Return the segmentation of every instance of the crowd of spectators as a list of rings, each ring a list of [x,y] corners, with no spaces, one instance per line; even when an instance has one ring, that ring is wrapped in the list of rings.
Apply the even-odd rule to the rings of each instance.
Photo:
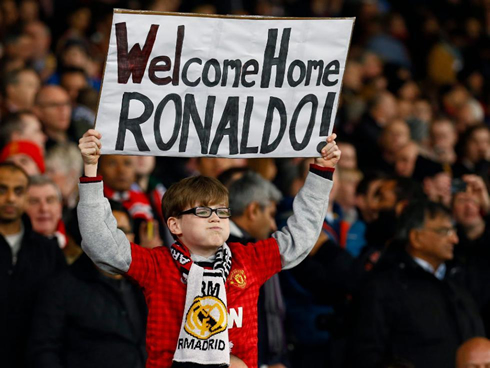
[[[110,33],[113,8],[221,14],[308,17],[356,17],[335,124],[342,156],[335,174],[330,205],[318,243],[303,263],[264,284],[259,301],[259,363],[272,368],[347,367],[481,367],[490,365],[490,283],[490,4],[487,0],[248,0],[0,0],[0,349],[3,367],[143,367],[146,356],[144,345],[146,308],[141,293],[131,283],[98,270],[83,253],[75,212],[82,162],[76,143],[86,130],[93,127]],[[250,159],[102,156],[98,168],[120,230],[143,247],[167,246],[172,242],[162,214],[161,199],[167,187],[182,178],[199,174],[216,177],[229,187],[233,241],[261,240],[283,224],[292,210],[292,202],[307,175],[309,159]]]

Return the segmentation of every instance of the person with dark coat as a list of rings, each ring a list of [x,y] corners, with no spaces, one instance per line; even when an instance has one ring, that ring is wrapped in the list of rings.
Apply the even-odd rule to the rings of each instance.
[[[94,367],[119,368],[144,368],[146,359],[145,341],[147,309],[143,294],[135,284],[119,275],[111,275],[97,268],[86,254],[82,253],[80,257],[66,270],[58,275],[47,283],[35,308],[32,332],[29,349],[29,358],[30,366],[38,368],[90,368]],[[111,201],[111,207],[118,226],[131,241],[134,237],[129,212],[119,203]],[[74,215],[67,227],[71,239],[80,245],[81,239],[77,224],[77,219]]]
[[[25,350],[31,327],[33,308],[39,286],[51,275],[64,268],[66,264],[62,253],[56,242],[50,240],[33,231],[29,219],[24,213],[24,208],[29,181],[27,174],[21,168],[9,163],[2,163],[0,167],[0,330],[0,353],[2,361],[1,367],[12,368],[24,367]]]
[[[449,210],[440,204],[424,200],[413,202],[405,209],[400,218],[395,240],[379,262],[358,299],[358,310],[352,336],[350,356],[354,367],[378,367],[385,362],[397,358],[405,359],[418,368],[441,367],[449,368],[454,367],[454,359],[458,346],[469,338],[484,335],[483,325],[475,302],[467,291],[455,281],[460,270],[447,267],[446,262],[452,259],[454,246],[458,241]]]

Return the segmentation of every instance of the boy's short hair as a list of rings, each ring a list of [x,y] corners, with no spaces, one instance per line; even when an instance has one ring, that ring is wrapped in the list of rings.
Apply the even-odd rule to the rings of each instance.
[[[178,217],[181,212],[191,207],[198,206],[208,206],[212,204],[223,204],[228,206],[229,201],[227,188],[215,178],[203,176],[196,176],[186,178],[172,185],[165,193],[162,200],[162,212],[166,221],[171,217]]]

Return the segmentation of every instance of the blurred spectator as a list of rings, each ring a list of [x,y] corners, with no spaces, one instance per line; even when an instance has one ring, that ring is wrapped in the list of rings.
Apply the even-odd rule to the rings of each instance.
[[[40,80],[38,75],[33,69],[27,68],[14,70],[6,74],[3,80],[2,87],[2,94],[4,95],[3,108],[2,114],[5,114],[22,110],[28,110],[33,108],[35,97],[40,87]]]
[[[0,148],[4,147],[9,143],[15,141],[30,141],[38,145],[44,153],[45,149],[45,143],[47,138],[42,129],[41,123],[40,122],[36,115],[29,111],[18,111],[20,112],[10,114],[6,119],[2,121],[2,128],[0,131]]]
[[[29,362],[36,367],[113,367],[144,368],[146,359],[145,338],[147,309],[142,292],[136,285],[119,275],[115,276],[98,269],[86,255],[82,254],[69,268],[48,282],[40,293],[40,297],[35,309],[30,346]],[[134,241],[129,213],[118,203],[111,203],[112,211],[117,222],[118,229],[124,232],[129,240]],[[69,226],[76,234],[70,234],[70,238],[75,238],[78,245],[82,241],[76,226]]]
[[[64,69],[69,68],[76,68],[84,70],[86,75],[89,86],[99,91],[101,82],[98,73],[97,66],[92,59],[86,43],[82,40],[74,38],[76,39],[69,39],[62,48],[59,53],[60,64],[58,66],[58,71],[48,79],[48,84],[59,84],[61,76],[60,72]]]
[[[406,122],[402,120],[396,119],[384,127],[379,138],[379,143],[381,150],[382,160],[377,163],[376,167],[389,173],[393,172],[396,160],[396,156],[400,149],[406,145],[410,140],[410,131]]]
[[[71,209],[75,208],[78,198],[78,180],[82,173],[82,160],[77,147],[74,143],[67,143],[54,146],[46,155],[46,175],[51,178],[56,185],[60,190],[63,202],[63,207],[65,212]]]
[[[382,92],[377,94],[370,103],[367,114],[362,119],[354,132],[354,144],[357,150],[358,160],[359,167],[363,170],[371,168],[375,168],[380,161],[380,152],[373,147],[373,143],[378,141],[381,135],[382,129],[390,123],[397,115],[397,111],[396,100],[392,94],[388,92]]]
[[[339,206],[338,214],[341,219],[339,238],[339,245],[347,250],[352,256],[356,257],[360,254],[362,249],[365,245],[365,234],[366,226],[359,213],[356,207],[356,193],[357,187],[362,179],[362,173],[356,169],[339,169],[338,182],[338,188],[336,197],[336,201]]]
[[[27,66],[28,61],[32,58],[33,49],[32,48],[32,39],[27,35],[14,30],[4,36],[4,65],[3,70],[5,74],[16,69],[21,69]],[[1,4],[11,3],[10,1],[6,1]]]
[[[58,86],[43,86],[36,97],[36,101],[35,112],[41,121],[45,132],[48,137],[46,144],[47,149],[49,149],[57,143],[65,143],[69,141],[71,137],[69,135],[68,131],[70,127],[71,112],[72,108],[68,94],[64,89]]]
[[[92,88],[88,86],[87,77],[85,71],[79,68],[72,67],[63,69],[60,75],[60,84],[69,94],[72,106],[72,111],[71,120],[73,126],[79,126],[81,130],[84,128],[93,127],[95,122],[95,113],[88,107],[78,103],[80,91]]]
[[[51,42],[52,38],[50,29],[46,24],[38,20],[31,20],[33,21],[26,22],[23,28],[23,32],[32,38],[32,57],[31,62],[33,67],[39,75],[43,83],[56,69],[57,62],[55,55],[52,54],[50,50]],[[30,3],[37,3],[34,1],[30,1]]]
[[[361,256],[363,262],[365,266],[366,270],[371,270],[388,247],[394,237],[397,222],[400,215],[406,206],[411,202],[425,197],[421,185],[412,179],[399,177],[390,177],[382,179],[375,194],[371,209],[374,220],[367,224],[365,236],[367,243]]]
[[[413,176],[417,180],[421,182],[423,187],[424,192],[429,200],[436,202],[441,203],[447,207],[450,207],[452,195],[451,188],[451,176],[445,171],[441,165],[425,158],[420,155],[417,160]]]
[[[484,112],[482,107],[480,103],[473,98],[469,98],[456,112],[456,126],[458,131],[462,132],[473,126],[484,123]]]
[[[458,231],[458,235],[460,240],[456,251],[466,257],[469,255],[490,255],[490,250],[488,246],[490,239],[490,229],[487,224],[490,207],[490,198],[484,182],[481,177],[474,175],[467,175],[463,177],[465,187],[458,188],[454,195],[452,203],[452,210]]]
[[[67,244],[65,227],[62,221],[62,198],[60,190],[52,180],[46,176],[35,176],[30,178],[30,184],[27,193],[27,204],[25,210],[31,221],[33,230],[42,235],[48,238],[53,239],[57,242],[60,248],[64,248]]]
[[[235,167],[242,167],[246,165],[246,160],[242,159],[219,158],[205,157],[198,157],[198,158],[189,160],[189,168],[191,172],[193,171],[202,175],[216,178],[223,172],[230,168]],[[195,163],[195,167],[191,166]]]
[[[265,179],[272,182],[276,176],[278,170],[274,158],[254,158],[247,160],[247,164],[248,168],[258,173]]]
[[[490,366],[490,340],[482,337],[476,337],[467,341],[459,347],[457,351],[456,360],[456,368],[484,368]]]
[[[19,4],[19,13],[20,19],[22,23],[26,23],[38,20],[40,16],[40,6],[38,1],[34,0],[21,0]]]
[[[338,162],[338,167],[341,169],[357,169],[357,157],[356,148],[353,144],[346,142],[337,142],[338,146],[342,153],[342,160]]]
[[[135,156],[136,166],[136,182],[132,185],[133,189],[141,191],[146,194],[150,201],[153,213],[158,216],[155,217],[158,222],[156,225],[157,227],[152,231],[160,231],[161,238],[164,239],[165,244],[171,245],[174,241],[173,237],[167,227],[166,222],[163,216],[162,207],[162,199],[166,189],[164,185],[154,176],[152,174],[155,168],[156,160],[154,156]],[[144,231],[149,231],[146,227],[141,230]]]
[[[462,135],[459,146],[460,148],[460,153],[458,156],[458,160],[453,166],[453,177],[460,177],[465,174],[476,174],[482,176],[487,183],[489,178],[490,152],[490,131],[487,125],[478,125],[470,128]]]
[[[148,222],[153,221],[154,216],[149,198],[140,188],[131,188],[136,181],[136,162],[135,157],[131,156],[115,155],[102,155],[99,161],[98,171],[104,180],[104,193],[106,197],[122,204],[129,212],[134,221],[135,233],[138,239],[137,243],[143,246],[152,248],[156,246],[163,245],[157,228],[151,235],[146,231]]]
[[[412,141],[410,141],[395,152],[395,173],[402,177],[412,177],[415,167],[419,152],[419,149],[416,143]]]
[[[354,328],[353,344],[350,356],[355,367],[378,367],[384,359],[396,357],[404,358],[411,362],[418,368],[441,366],[446,367],[454,367],[454,358],[458,346],[469,338],[481,335],[483,331],[483,325],[475,302],[467,292],[451,279],[452,274],[445,263],[453,258],[453,249],[458,240],[449,211],[442,205],[427,201],[415,201],[408,206],[400,217],[397,232],[397,246],[392,246],[390,251],[378,264],[371,279],[365,286],[358,300],[359,308]]]
[[[70,97],[71,102],[73,107],[75,106],[78,98],[79,92],[81,90],[88,87],[87,78],[84,70],[79,68],[71,67],[63,70],[60,75],[60,84],[67,92]]]
[[[369,223],[373,221],[377,218],[377,213],[376,209],[377,205],[377,193],[379,188],[383,182],[385,175],[379,172],[368,172],[359,183],[356,189],[356,205],[359,211],[361,218],[365,223]]]
[[[432,153],[435,160],[445,165],[453,165],[456,161],[456,155],[455,148],[458,138],[457,130],[453,122],[446,118],[440,118],[433,121],[430,127],[430,144]]]
[[[42,152],[40,147],[34,143],[29,141],[13,141],[4,147],[0,154],[0,162],[10,162],[14,163],[23,169],[29,176],[33,176],[41,174],[45,172],[45,165],[43,152]]]
[[[23,170],[10,163],[1,163],[0,168],[0,270],[2,277],[0,277],[0,316],[1,320],[0,339],[0,350],[2,357],[2,366],[9,368],[25,367],[25,351],[31,327],[33,307],[40,286],[49,276],[62,269],[65,264],[63,255],[57,244],[33,231],[29,219],[24,213],[24,207],[26,203],[29,178]]]
[[[266,239],[277,229],[275,218],[276,210],[276,205],[281,199],[282,195],[276,187],[257,173],[250,171],[244,173],[242,177],[232,182],[229,187],[230,206],[232,214],[230,221],[230,236],[227,242],[239,242],[243,244]],[[259,365],[265,365],[272,368],[285,368],[288,364],[284,324],[285,308],[278,275],[274,275],[260,288],[258,306],[258,331]]]

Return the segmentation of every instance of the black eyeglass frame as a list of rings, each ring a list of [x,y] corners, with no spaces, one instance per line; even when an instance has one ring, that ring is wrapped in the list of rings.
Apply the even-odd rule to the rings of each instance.
[[[215,209],[205,206],[198,206],[193,208],[183,211],[179,213],[179,216],[186,214],[193,214],[198,217],[201,218],[208,218],[212,216],[213,212],[215,212],[220,219],[227,219],[231,217],[231,211],[230,207],[223,207],[213,208]],[[206,209],[210,211],[208,216],[201,216],[197,214],[197,209]],[[220,216],[218,213],[219,210],[223,210],[224,209],[228,210],[228,216]]]

